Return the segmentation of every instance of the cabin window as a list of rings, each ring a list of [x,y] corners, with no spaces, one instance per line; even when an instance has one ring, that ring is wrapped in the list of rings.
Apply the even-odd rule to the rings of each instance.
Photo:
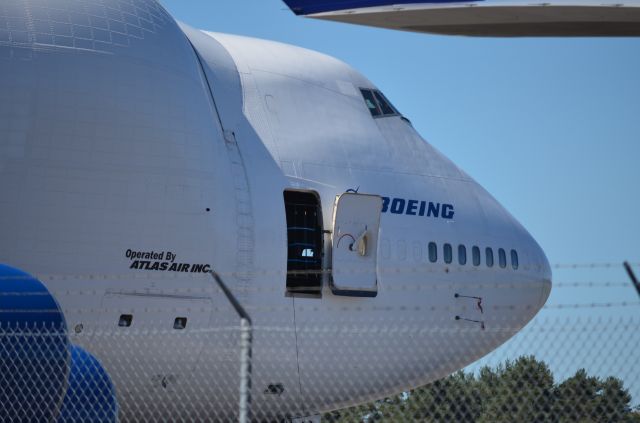
[[[517,270],[519,266],[518,255],[517,251],[513,250],[511,250],[511,264],[513,269],[516,270]]]
[[[360,89],[361,92],[364,99],[365,103],[371,114],[374,117],[380,116],[382,113],[376,101],[372,90],[366,89]]]
[[[467,257],[466,248],[464,245],[459,245],[458,250],[458,261],[460,265],[465,265],[467,261]]]
[[[473,265],[475,266],[479,266],[481,262],[480,251],[480,250],[478,246],[473,246],[472,249],[472,257]]]
[[[486,263],[487,267],[493,267],[494,263],[494,257],[492,248],[488,247],[485,250],[486,259]]]
[[[322,283],[322,218],[319,198],[316,193],[293,191],[286,190],[284,194],[287,230],[287,276],[286,280],[287,292],[305,294],[320,295]]]
[[[452,261],[452,247],[450,244],[446,243],[443,248],[443,254],[445,263],[450,264]]]
[[[428,246],[428,248],[429,258],[430,262],[435,263],[437,260],[437,247],[436,243],[432,242],[430,242]]]
[[[507,263],[506,262],[506,254],[504,249],[502,248],[501,247],[498,251],[499,265],[501,268],[505,268]]]

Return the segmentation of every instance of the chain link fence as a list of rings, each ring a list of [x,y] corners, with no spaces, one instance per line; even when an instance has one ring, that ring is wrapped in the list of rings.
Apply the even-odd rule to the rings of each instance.
[[[435,329],[416,328],[411,325],[385,326],[379,321],[375,326],[307,327],[297,332],[292,328],[254,326],[254,354],[249,419],[255,421],[281,421],[297,416],[322,415],[325,422],[409,421],[526,422],[640,422],[640,411],[637,407],[640,338],[635,333],[640,325],[640,318],[604,319],[571,319],[556,317],[538,319],[498,350],[481,359],[480,363],[446,376],[471,357],[461,357],[452,352],[466,349],[476,355],[480,344],[467,341],[472,329],[443,333]],[[120,421],[165,421],[169,420],[238,421],[241,327],[237,326],[195,332],[129,330],[76,334],[39,329],[3,328],[1,332],[0,415],[2,421],[45,421],[57,415],[66,416],[58,421],[110,421],[116,403]],[[97,358],[73,365],[65,343],[67,337]],[[76,375],[74,398],[69,402],[63,381],[69,372]],[[301,339],[296,358],[289,350],[292,336]],[[440,377],[438,381],[418,387],[427,379]],[[384,346],[380,339],[393,339]]]
[[[227,422],[242,419],[241,392],[245,394],[247,421],[400,422],[640,422],[640,318],[636,294],[620,280],[616,282],[560,282],[557,289],[568,288],[576,303],[550,303],[525,327],[505,325],[483,327],[473,320],[454,327],[436,322],[428,327],[408,313],[404,320],[389,319],[387,314],[364,310],[366,318],[330,324],[314,322],[312,308],[304,319],[294,318],[291,325],[267,325],[269,319],[255,319],[252,330],[253,349],[248,367],[250,379],[241,391],[242,347],[246,345],[246,325],[213,318],[207,328],[180,327],[142,330],[126,319],[116,328],[54,327],[31,322],[25,325],[0,325],[0,421],[108,422],[199,421]],[[600,289],[624,289],[625,302],[599,295]],[[233,314],[232,309],[219,309],[219,313]],[[353,307],[344,303],[342,311]]]
[[[640,410],[638,402],[640,366],[639,359],[640,338],[636,333],[640,320],[636,317],[607,317],[573,318],[557,316],[537,319],[503,346],[465,369],[417,389],[409,390],[362,405],[325,414],[325,421],[335,422],[406,421],[441,422],[459,421],[470,422],[640,422]]]

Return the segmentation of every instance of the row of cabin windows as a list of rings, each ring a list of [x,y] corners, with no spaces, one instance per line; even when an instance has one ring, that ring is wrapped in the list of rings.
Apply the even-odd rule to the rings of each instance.
[[[451,264],[453,261],[453,248],[451,244],[445,243],[443,246],[443,259],[446,264]],[[429,261],[433,263],[437,262],[438,258],[438,248],[435,242],[428,243],[428,251]],[[480,266],[481,262],[481,249],[477,246],[473,246],[471,250],[471,257],[473,266]],[[484,252],[485,258],[485,265],[488,267],[493,267],[495,263],[494,258],[494,250],[490,247],[486,247]],[[467,249],[465,245],[458,245],[458,265],[466,265],[467,261]],[[498,261],[497,265],[501,268],[507,268],[507,256],[506,251],[502,248],[498,248]],[[512,249],[510,252],[511,266],[515,271],[519,266],[518,252]]]

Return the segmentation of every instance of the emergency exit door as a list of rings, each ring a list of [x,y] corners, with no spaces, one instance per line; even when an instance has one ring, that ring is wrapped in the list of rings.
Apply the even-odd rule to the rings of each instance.
[[[337,197],[334,207],[334,216],[332,236],[332,258],[331,287],[334,294],[339,295],[375,297],[377,293],[377,257],[382,200],[381,196],[351,193],[345,193]]]

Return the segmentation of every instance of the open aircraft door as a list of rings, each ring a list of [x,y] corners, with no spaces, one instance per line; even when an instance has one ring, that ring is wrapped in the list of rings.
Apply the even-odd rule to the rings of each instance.
[[[334,294],[339,295],[373,297],[377,296],[377,256],[379,237],[380,218],[382,206],[381,196],[352,193],[345,193],[337,197],[334,207],[334,215],[332,237],[332,257],[331,288]]]

